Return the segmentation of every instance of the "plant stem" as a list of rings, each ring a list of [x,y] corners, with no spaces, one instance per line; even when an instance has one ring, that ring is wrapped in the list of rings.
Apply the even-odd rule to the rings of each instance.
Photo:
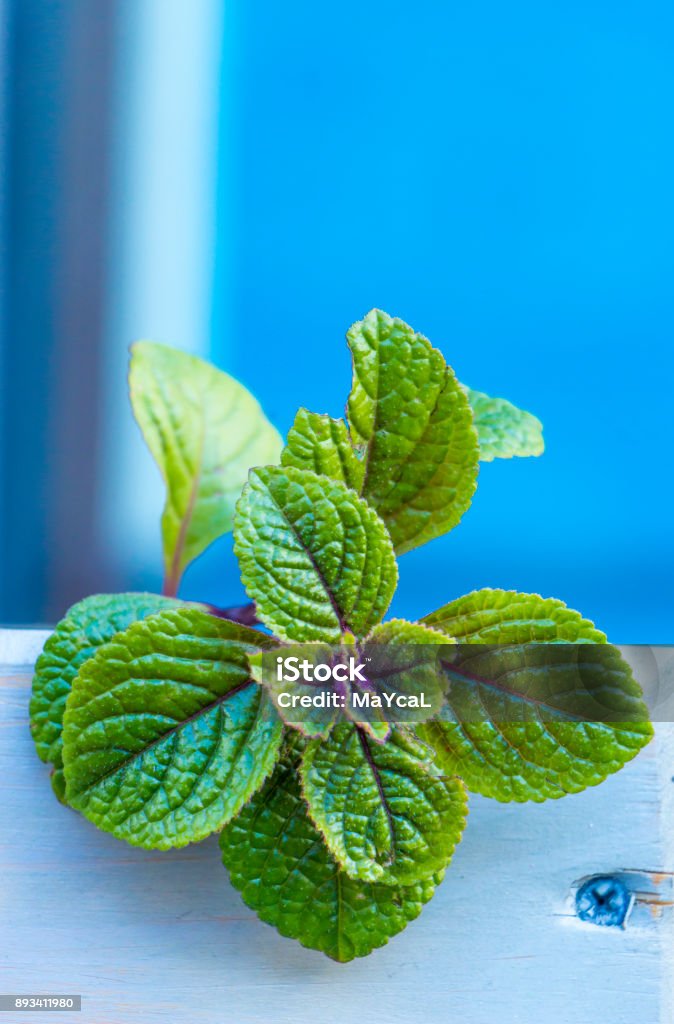
[[[177,595],[179,580],[179,576],[174,571],[170,574],[165,575],[162,590],[162,594],[167,597],[176,597]]]
[[[222,608],[212,605],[207,605],[211,614],[246,626],[254,626],[261,621],[257,618],[255,603],[251,603],[244,605]]]

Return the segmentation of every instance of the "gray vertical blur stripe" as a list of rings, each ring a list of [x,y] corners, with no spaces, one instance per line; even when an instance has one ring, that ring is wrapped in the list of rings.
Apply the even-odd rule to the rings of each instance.
[[[5,203],[2,391],[0,441],[3,449],[0,464],[0,622],[29,624],[56,619],[70,602],[105,585],[98,567],[93,531],[95,467],[99,428],[102,304],[106,223],[105,208],[113,0],[5,0],[6,60]]]
[[[104,409],[97,520],[106,579],[111,589],[157,590],[161,585],[162,554],[159,524],[164,497],[163,483],[130,412],[126,382],[130,344],[141,337],[164,342],[205,357],[211,355],[213,282],[216,245],[223,249],[229,242],[218,238],[220,203],[229,204],[231,195],[218,196],[218,156],[222,49],[228,5],[221,0],[117,0],[116,35],[110,194],[110,228],[105,342]]]

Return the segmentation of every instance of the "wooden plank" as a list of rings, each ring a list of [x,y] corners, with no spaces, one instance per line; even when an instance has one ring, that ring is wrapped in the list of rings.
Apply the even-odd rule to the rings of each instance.
[[[83,1012],[58,1018],[95,1024],[149,1024],[153,1022],[319,1024],[431,1024],[454,1021],[464,1024],[659,1024],[672,1021],[673,934],[671,813],[674,736],[670,725],[658,725],[656,740],[625,769],[596,789],[544,805],[503,805],[473,797],[468,828],[447,877],[419,919],[381,951],[348,965],[339,965],[280,937],[246,908],[227,882],[214,838],[186,850],[161,853],[136,850],[102,833],[53,799],[44,766],[35,755],[27,724],[31,661],[45,636],[4,631],[0,636],[0,659],[21,667],[0,669],[0,947],[0,991],[82,993]],[[596,874],[620,878],[634,894],[634,906],[624,928],[598,926],[578,920],[574,896],[579,881]],[[23,1024],[41,1024],[43,1014],[21,1016]]]
[[[38,630],[0,629],[0,668],[6,668],[9,673],[13,669],[31,667],[39,655],[46,640],[50,634],[50,630]]]

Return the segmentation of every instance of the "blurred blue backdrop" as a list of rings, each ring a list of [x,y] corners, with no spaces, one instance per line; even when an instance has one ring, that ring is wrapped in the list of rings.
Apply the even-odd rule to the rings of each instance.
[[[340,416],[351,379],[344,330],[374,304],[407,320],[440,347],[463,381],[534,411],[544,421],[547,450],[543,458],[484,464],[473,506],[452,534],[404,557],[394,612],[415,617],[474,587],[499,586],[556,595],[584,612],[619,642],[674,642],[674,537],[672,528],[674,409],[674,139],[672,135],[674,8],[663,0],[638,4],[586,2],[449,5],[433,0],[406,6],[345,1],[338,10],[302,3],[142,0],[110,5],[110,28],[98,44],[111,50],[109,81],[103,95],[111,156],[99,172],[105,221],[96,258],[104,264],[99,327],[86,343],[101,354],[89,380],[61,384],[70,402],[90,386],[100,390],[98,442],[86,462],[50,486],[77,492],[79,474],[94,481],[88,517],[95,522],[86,572],[43,544],[46,578],[20,570],[21,556],[51,524],[46,491],[43,523],[22,528],[31,493],[11,494],[15,511],[2,530],[16,568],[4,592],[2,617],[10,621],[50,618],[88,590],[158,586],[160,490],[123,398],[126,346],[137,336],[150,336],[206,354],[247,383],[283,432],[300,404]],[[183,594],[228,604],[242,597],[229,540],[224,539],[187,571]],[[18,340],[43,360],[70,343],[56,314],[51,335]],[[28,451],[5,416],[5,463],[50,452],[47,438]],[[31,129],[17,126],[10,77],[8,146]],[[64,175],[31,200],[59,205]],[[26,0],[15,20],[13,60],[31,60],[17,50],[16,27],[34,0]],[[14,298],[4,321],[19,330],[21,302]],[[8,238],[21,248],[23,225],[14,216]],[[29,113],[36,122],[49,114],[44,94]],[[73,6],[53,31],[73,33]],[[47,39],[51,24],[37,4],[33,10]],[[66,500],[59,552],[70,535]],[[76,466],[77,442],[60,456]],[[67,133],[56,145],[66,167]],[[48,302],[42,283],[29,301]],[[82,240],[67,240],[76,260]],[[13,491],[6,465],[4,499]],[[53,253],[40,263],[47,279]]]

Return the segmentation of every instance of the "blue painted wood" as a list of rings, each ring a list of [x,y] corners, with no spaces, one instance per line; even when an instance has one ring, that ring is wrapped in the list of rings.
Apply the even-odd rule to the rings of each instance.
[[[214,838],[185,850],[164,853],[136,850],[104,834],[55,801],[29,735],[27,710],[32,662],[46,634],[0,632],[0,823],[0,990],[76,992],[83,995],[83,1012],[58,1018],[81,1024],[235,1024],[363,1024],[523,1024],[659,1024],[672,1021],[672,782],[674,743],[671,726],[659,725],[656,741],[624,770],[596,789],[544,805],[504,805],[473,798],[466,836],[436,897],[406,931],[367,959],[340,966],[281,937],[246,908],[225,877]],[[581,922],[576,913],[576,890],[591,875],[618,876],[635,897],[624,929]],[[44,1014],[21,1016],[21,1024],[44,1024]]]

